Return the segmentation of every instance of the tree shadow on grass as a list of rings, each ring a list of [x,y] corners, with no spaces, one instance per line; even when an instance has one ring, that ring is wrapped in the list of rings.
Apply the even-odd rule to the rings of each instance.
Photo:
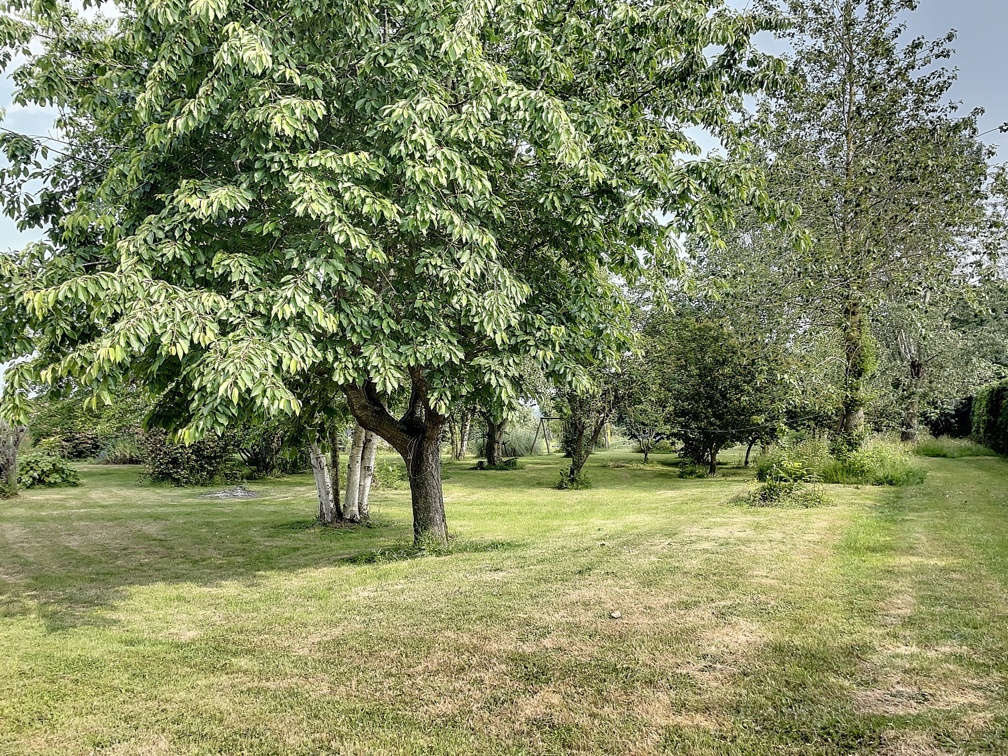
[[[418,552],[403,541],[411,532],[408,497],[398,492],[382,494],[375,503],[382,510],[370,525],[338,528],[319,527],[312,518],[296,516],[313,510],[314,491],[306,485],[303,492],[288,484],[272,488],[266,486],[261,499],[246,501],[194,499],[195,493],[182,488],[139,494],[131,481],[117,481],[79,493],[78,498],[25,497],[26,506],[17,512],[0,513],[0,618],[38,618],[49,633],[87,626],[115,626],[115,606],[128,598],[133,589],[159,585],[210,587],[222,583],[238,583],[253,589],[271,573],[338,568],[344,569],[429,556],[492,552],[518,546],[506,541],[461,541],[451,543],[443,553]]]

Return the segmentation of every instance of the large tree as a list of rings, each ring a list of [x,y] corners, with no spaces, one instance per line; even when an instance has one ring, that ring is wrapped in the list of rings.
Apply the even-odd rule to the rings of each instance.
[[[797,327],[833,350],[840,446],[859,444],[878,363],[874,329],[880,306],[899,301],[911,309],[952,272],[983,263],[975,250],[962,248],[985,224],[989,150],[978,142],[977,112],[960,115],[948,95],[956,74],[940,65],[950,54],[951,35],[933,42],[922,39],[903,40],[905,14],[916,9],[917,0],[769,0],[762,5],[783,11],[792,21],[793,72],[798,85],[761,103],[754,127],[776,199],[801,205],[800,228],[806,232],[804,244],[786,244],[775,229],[744,227],[736,245],[769,262],[755,269],[770,274],[764,289],[768,306],[790,299]]]
[[[741,198],[759,198],[753,172],[726,160],[683,157],[698,151],[686,131],[699,125],[732,142],[743,96],[772,82],[778,66],[752,51],[750,37],[771,23],[765,15],[729,12],[720,0],[622,1],[301,0],[235,3],[222,0],[121,2],[115,24],[82,21],[66,3],[14,3],[21,16],[0,26],[7,50],[28,58],[14,74],[17,102],[55,104],[63,143],[40,164],[40,144],[15,135],[5,141],[14,170],[5,174],[8,206],[23,222],[48,224],[48,235],[35,254],[41,265],[19,281],[19,296],[30,305],[34,359],[13,374],[5,397],[8,413],[17,414],[31,379],[52,383],[68,375],[104,397],[131,374],[155,388],[185,439],[196,438],[254,412],[281,414],[302,410],[295,384],[311,381],[340,388],[359,424],[383,437],[407,461],[416,541],[446,540],[439,453],[441,434],[455,398],[488,393],[506,403],[517,398],[523,359],[530,355],[552,376],[571,385],[587,384],[581,365],[613,356],[621,342],[611,317],[620,296],[613,280],[671,264],[677,235],[708,230]],[[394,413],[383,399],[401,388],[408,396],[403,413]],[[24,190],[26,180],[44,188],[36,200]]]

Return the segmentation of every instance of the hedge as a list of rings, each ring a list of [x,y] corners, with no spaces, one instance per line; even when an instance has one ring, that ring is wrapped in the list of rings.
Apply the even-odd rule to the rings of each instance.
[[[973,439],[1001,454],[1008,454],[1008,378],[981,390],[976,396],[973,406]]]

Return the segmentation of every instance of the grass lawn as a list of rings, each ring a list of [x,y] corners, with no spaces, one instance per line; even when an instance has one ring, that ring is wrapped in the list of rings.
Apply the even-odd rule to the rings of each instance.
[[[829,486],[834,505],[810,510],[740,508],[727,502],[747,485],[740,469],[714,480],[682,480],[658,458],[644,470],[617,466],[632,455],[612,453],[592,458],[593,490],[555,492],[560,458],[532,458],[517,472],[478,472],[447,465],[445,489],[454,548],[446,555],[411,557],[401,548],[410,534],[406,491],[376,491],[371,529],[324,530],[311,526],[315,505],[310,475],[251,485],[262,497],[244,502],[206,499],[204,490],[139,487],[133,468],[84,467],[81,488],[30,492],[0,506],[0,753],[383,753],[656,752],[730,754],[1008,752],[1008,461],[987,457],[922,460],[929,472],[925,485],[893,490]]]

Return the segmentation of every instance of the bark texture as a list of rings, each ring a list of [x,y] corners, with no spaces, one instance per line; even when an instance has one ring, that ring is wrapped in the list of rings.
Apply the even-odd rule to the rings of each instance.
[[[371,431],[365,431],[365,436],[361,456],[358,504],[359,515],[361,520],[369,520],[369,496],[372,484],[377,447],[377,435]]]
[[[343,515],[346,520],[356,522],[360,520],[359,504],[362,455],[366,431],[362,426],[357,425],[354,432],[348,459],[347,470],[346,489],[343,504]]]
[[[313,441],[309,447],[309,451],[319,504],[318,521],[329,526],[340,520],[340,512],[334,497],[333,489],[327,459],[317,442]]]
[[[352,412],[360,425],[377,434],[392,446],[404,460],[410,484],[413,515],[414,543],[419,546],[447,544],[447,529],[441,480],[440,439],[448,419],[430,403],[427,383],[421,368],[410,370],[411,388],[409,401],[405,414],[398,419],[390,413],[373,383],[361,385],[346,384],[343,388]]]
[[[485,417],[487,427],[484,453],[488,466],[498,466],[503,460],[503,439],[507,424],[507,420],[499,420],[488,414]]]

